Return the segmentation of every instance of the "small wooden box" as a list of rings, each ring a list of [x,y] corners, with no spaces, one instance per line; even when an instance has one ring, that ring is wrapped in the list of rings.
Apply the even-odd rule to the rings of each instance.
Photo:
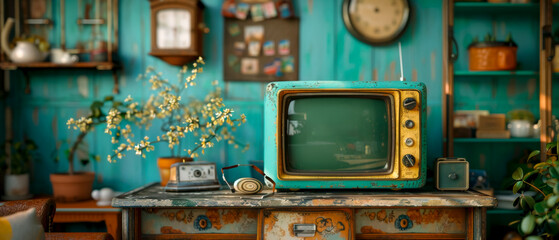
[[[476,131],[476,138],[480,138],[491,139],[495,138],[506,139],[510,138],[510,131],[508,130],[490,130],[480,129]]]
[[[505,114],[490,114],[492,115],[484,116],[479,116],[479,124],[477,129],[480,130],[504,130],[506,129],[505,125]]]
[[[469,190],[469,164],[465,158],[438,158],[436,162],[436,188],[440,190]]]

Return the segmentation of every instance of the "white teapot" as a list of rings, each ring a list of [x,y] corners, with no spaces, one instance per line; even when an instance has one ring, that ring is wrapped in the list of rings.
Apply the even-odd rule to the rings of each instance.
[[[12,62],[17,63],[24,63],[39,62],[44,61],[48,53],[40,51],[38,47],[34,44],[30,42],[24,41],[18,41],[13,49],[9,48],[7,39],[10,31],[14,23],[14,18],[8,18],[5,24],[5,26],[1,33],[1,45],[2,49],[9,57]]]

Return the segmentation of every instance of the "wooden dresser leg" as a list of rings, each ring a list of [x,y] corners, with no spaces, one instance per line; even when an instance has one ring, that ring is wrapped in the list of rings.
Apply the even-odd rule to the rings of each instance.
[[[119,221],[121,217],[120,214],[116,214],[112,213],[110,214],[105,214],[105,222],[107,230],[107,232],[111,234],[115,240],[120,240],[121,238],[121,228],[120,221]]]

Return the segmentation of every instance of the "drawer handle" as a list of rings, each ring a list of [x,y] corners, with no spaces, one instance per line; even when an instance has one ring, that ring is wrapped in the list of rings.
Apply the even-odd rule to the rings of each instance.
[[[316,230],[316,225],[314,224],[294,224],[293,229],[293,231],[296,237],[314,237]]]

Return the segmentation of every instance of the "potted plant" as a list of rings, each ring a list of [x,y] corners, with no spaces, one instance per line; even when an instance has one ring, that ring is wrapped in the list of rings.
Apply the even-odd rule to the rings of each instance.
[[[112,143],[118,145],[113,153],[108,156],[108,161],[112,162],[125,156],[126,151],[132,151],[145,158],[146,153],[155,149],[155,145],[159,143],[167,145],[171,151],[171,157],[160,157],[157,164],[160,168],[161,180],[161,185],[166,185],[169,177],[169,169],[172,164],[183,161],[193,161],[200,153],[204,154],[206,149],[210,148],[218,141],[225,141],[238,147],[238,141],[230,134],[246,120],[244,114],[237,118],[233,118],[233,110],[226,108],[221,97],[221,90],[214,81],[214,90],[208,93],[203,100],[188,98],[187,89],[196,86],[196,76],[203,72],[204,61],[200,57],[193,65],[190,75],[186,76],[188,71],[186,66],[180,70],[177,81],[173,82],[163,78],[161,73],[156,72],[154,68],[150,67],[139,78],[148,79],[154,93],[144,102],[135,102],[131,96],[127,97],[122,104],[110,108],[107,115],[103,118],[105,125],[105,132],[112,137]],[[151,136],[145,136],[138,141],[134,139],[134,134],[129,123],[135,123],[136,127],[146,129],[150,128],[154,120],[162,121],[161,133]],[[86,119],[80,122],[68,122],[75,128],[85,128],[95,122]],[[86,127],[79,127],[80,123]]]
[[[507,127],[512,137],[533,137],[533,126],[535,119],[534,115],[528,110],[520,109],[516,109],[508,112],[506,116],[508,123]]]
[[[4,185],[5,193],[4,198],[8,200],[13,200],[26,199],[31,197],[29,190],[29,183],[31,164],[32,160],[36,158],[34,153],[38,146],[30,139],[26,139],[25,141],[19,142],[6,141],[2,146],[0,160],[1,165],[6,169],[6,173],[4,177]]]
[[[67,121],[67,125],[75,130],[79,130],[80,132],[69,148],[67,152],[68,168],[68,172],[64,173],[56,173],[50,174],[50,180],[52,184],[54,198],[58,201],[68,202],[86,200],[90,198],[90,197],[95,176],[95,172],[77,172],[75,169],[75,157],[80,147],[83,143],[87,134],[95,129],[95,126],[107,123],[106,115],[102,109],[105,105],[109,105],[113,108],[125,107],[123,103],[115,100],[113,96],[107,96],[101,101],[94,101],[90,106],[90,112],[88,116],[77,119],[71,118]],[[89,159],[78,159],[83,162],[85,162]]]
[[[171,151],[171,156],[158,158],[157,164],[160,169],[161,185],[165,186],[169,178],[169,170],[171,165],[179,162],[190,161],[199,156],[199,152],[204,154],[206,149],[213,147],[216,142],[223,140],[238,147],[239,143],[231,134],[236,128],[246,121],[244,114],[237,118],[233,118],[234,111],[226,107],[221,96],[221,91],[215,80],[212,84],[215,88],[207,94],[203,100],[187,96],[187,90],[196,85],[197,75],[203,72],[204,60],[200,57],[194,64],[191,71],[185,65],[179,72],[177,81],[170,81],[162,77],[161,73],[156,72],[154,68],[149,67],[140,78],[148,79],[154,92],[145,104],[134,102],[130,96],[124,101],[132,106],[142,106],[141,113],[130,107],[125,113],[116,109],[111,109],[107,119],[114,124],[107,124],[106,133],[113,135],[113,143],[120,143],[119,147],[108,157],[109,161],[123,157],[125,151],[132,151],[145,158],[145,153],[154,150],[154,144],[165,143]],[[129,120],[139,123],[146,123],[158,118],[162,121],[161,134],[153,136],[145,136],[140,142],[135,142],[129,126],[121,127],[116,126],[122,121],[122,116],[132,116]],[[195,140],[186,138],[190,133]]]
[[[517,224],[519,233],[525,236],[527,240],[546,239],[554,239],[555,236],[559,236],[559,163],[557,160],[557,142],[555,141],[546,145],[546,149],[547,161],[536,161],[536,164],[529,164],[529,170],[527,171],[520,167],[513,172],[512,177],[515,181],[513,188],[513,193],[520,193],[520,195],[514,202],[515,207],[519,205],[524,211],[524,217],[520,220],[512,222],[510,225]],[[535,159],[540,155],[540,150],[535,150],[528,156],[528,161]],[[527,192],[531,192],[536,194],[527,194]]]
[[[512,39],[511,34],[508,35],[506,41],[496,41],[495,37],[490,34],[487,34],[481,43],[476,36],[468,47],[469,61],[469,71],[488,71],[511,70],[517,69],[517,45]]]

